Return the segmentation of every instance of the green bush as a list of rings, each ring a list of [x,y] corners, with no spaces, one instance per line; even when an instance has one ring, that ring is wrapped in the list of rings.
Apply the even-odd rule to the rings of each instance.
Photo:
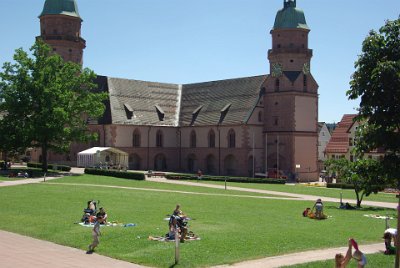
[[[334,188],[349,189],[354,189],[354,186],[352,184],[338,183],[327,183],[327,188]]]
[[[71,167],[70,166],[54,164],[48,164],[48,169],[55,170],[57,170],[69,172],[71,169]],[[28,164],[27,162],[27,167],[36,168],[42,169],[42,163],[38,163],[30,162]]]
[[[285,184],[287,180],[283,179],[259,178],[239,177],[234,177],[214,176],[202,176],[200,180],[207,181],[224,181],[231,182],[250,183],[254,183],[273,184]],[[198,180],[198,179],[197,175],[185,174],[169,174],[165,176],[167,179],[174,180]]]
[[[103,176],[107,176],[121,178],[133,180],[145,180],[145,176],[143,173],[133,172],[118,171],[114,170],[100,169],[89,168],[85,168],[85,174],[89,174]]]

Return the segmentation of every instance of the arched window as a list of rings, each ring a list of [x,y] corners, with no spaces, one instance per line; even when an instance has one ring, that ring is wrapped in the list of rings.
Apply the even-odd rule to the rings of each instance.
[[[258,122],[262,122],[262,111],[259,111],[258,116]]]
[[[197,143],[196,138],[196,133],[193,129],[190,135],[190,147],[192,148],[196,148],[196,141]]]
[[[208,147],[211,148],[215,148],[215,133],[212,129],[209,131],[208,138]]]
[[[137,129],[135,129],[133,133],[132,139],[132,143],[133,147],[140,147],[141,145],[141,135],[139,130]]]
[[[161,130],[158,130],[156,134],[156,147],[163,147],[163,134]]]
[[[232,128],[230,131],[229,129],[228,136],[228,147],[230,148],[234,148],[236,147],[235,140],[235,132]]]
[[[277,79],[275,81],[275,90],[277,93],[280,89],[280,81],[281,80]]]

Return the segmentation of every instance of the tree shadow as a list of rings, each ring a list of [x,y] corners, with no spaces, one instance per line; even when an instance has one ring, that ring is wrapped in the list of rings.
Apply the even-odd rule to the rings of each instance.
[[[352,209],[340,208],[340,206],[328,205],[326,205],[325,208],[342,210],[345,211],[355,211],[372,212],[382,212],[384,211],[392,213],[396,211],[396,210],[391,208],[375,207],[363,207],[359,208],[355,207]]]

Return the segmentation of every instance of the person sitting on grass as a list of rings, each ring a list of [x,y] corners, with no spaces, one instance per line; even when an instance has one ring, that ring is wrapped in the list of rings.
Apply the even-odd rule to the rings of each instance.
[[[99,211],[96,216],[98,219],[98,217],[102,217],[103,219],[103,220],[102,224],[106,224],[107,222],[107,218],[108,216],[104,208],[102,206],[99,210]]]
[[[183,221],[186,217],[180,209],[180,205],[178,204],[177,204],[175,209],[172,214],[169,221],[169,230],[168,237],[170,240],[177,239],[179,239],[175,237],[175,234],[178,230],[178,234],[180,234],[180,242],[182,242],[183,243],[186,236],[188,230],[186,226],[186,222]]]
[[[87,252],[85,253],[90,254],[92,254],[93,253],[95,248],[99,245],[99,236],[101,236],[100,228],[100,224],[103,222],[103,218],[100,216],[99,216],[92,230],[92,234],[93,240],[92,244],[90,244]]]
[[[310,208],[306,208],[303,212],[303,214],[302,212],[303,217],[307,217],[309,214],[311,209]]]

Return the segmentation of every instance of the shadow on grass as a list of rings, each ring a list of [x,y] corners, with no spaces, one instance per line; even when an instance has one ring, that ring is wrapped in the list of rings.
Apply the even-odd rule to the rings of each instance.
[[[342,210],[347,211],[356,211],[373,212],[383,212],[381,211],[393,212],[396,210],[391,208],[375,207],[362,207],[360,208],[354,207],[354,209],[348,209],[340,208],[339,206],[327,205],[326,204],[325,208],[334,209]]]

